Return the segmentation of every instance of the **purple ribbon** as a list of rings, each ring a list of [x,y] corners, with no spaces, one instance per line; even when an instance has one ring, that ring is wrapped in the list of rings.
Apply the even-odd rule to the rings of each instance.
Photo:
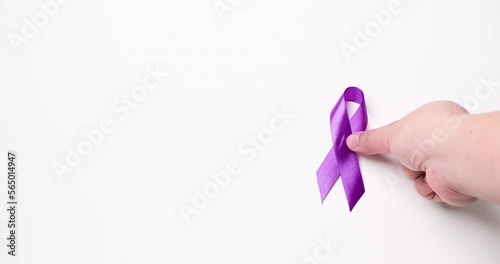
[[[333,146],[317,171],[317,177],[322,203],[339,177],[341,176],[348,203],[351,212],[365,191],[361,173],[357,157],[357,155],[348,148],[346,142],[347,137],[353,133],[366,130],[367,124],[367,114],[363,91],[356,87],[348,87],[333,109],[330,118],[331,133],[333,141]],[[359,107],[350,120],[349,119],[346,106],[347,101],[358,103]]]

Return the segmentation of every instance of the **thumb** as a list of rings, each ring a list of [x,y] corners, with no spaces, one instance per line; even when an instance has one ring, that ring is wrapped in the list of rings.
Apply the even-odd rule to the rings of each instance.
[[[347,146],[353,151],[362,154],[370,155],[375,154],[379,154],[390,153],[391,151],[390,145],[391,143],[393,132],[393,128],[392,124],[386,126],[368,131],[363,132],[359,132],[351,135],[347,138]]]

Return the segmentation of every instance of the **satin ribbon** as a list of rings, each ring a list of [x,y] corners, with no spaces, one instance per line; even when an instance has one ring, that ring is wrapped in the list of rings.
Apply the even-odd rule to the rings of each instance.
[[[333,146],[317,171],[317,177],[322,203],[339,177],[341,177],[350,210],[351,212],[365,191],[362,177],[357,157],[357,155],[348,148],[346,142],[347,137],[353,133],[365,130],[367,125],[367,114],[363,91],[356,87],[350,87],[346,89],[333,109],[330,118],[331,133],[333,141]],[[349,119],[346,106],[347,101],[358,103],[359,107],[350,120]]]

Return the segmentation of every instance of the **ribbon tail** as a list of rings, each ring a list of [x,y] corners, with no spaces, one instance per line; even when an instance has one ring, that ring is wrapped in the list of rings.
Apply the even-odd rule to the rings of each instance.
[[[332,148],[317,171],[317,179],[320,192],[321,200],[322,204],[325,199],[339,177],[340,173],[334,149]]]
[[[346,162],[342,165],[341,172],[341,177],[344,188],[350,211],[352,212],[353,209],[364,193],[365,191],[364,185],[358,161],[356,153],[350,153],[347,158]]]

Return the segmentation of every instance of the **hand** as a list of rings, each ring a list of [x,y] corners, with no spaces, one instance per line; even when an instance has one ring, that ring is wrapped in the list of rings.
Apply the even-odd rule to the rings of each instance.
[[[416,191],[423,197],[436,202],[445,202],[454,206],[464,206],[477,200],[468,188],[467,184],[475,175],[467,175],[468,169],[460,169],[467,164],[467,153],[457,153],[460,149],[456,146],[464,144],[464,130],[469,127],[465,125],[467,119],[471,116],[463,107],[455,103],[447,101],[440,101],[424,105],[410,113],[405,117],[386,126],[369,131],[357,133],[348,137],[347,144],[350,149],[360,154],[370,155],[374,154],[391,153],[399,160],[404,167],[405,174],[414,181]]]

